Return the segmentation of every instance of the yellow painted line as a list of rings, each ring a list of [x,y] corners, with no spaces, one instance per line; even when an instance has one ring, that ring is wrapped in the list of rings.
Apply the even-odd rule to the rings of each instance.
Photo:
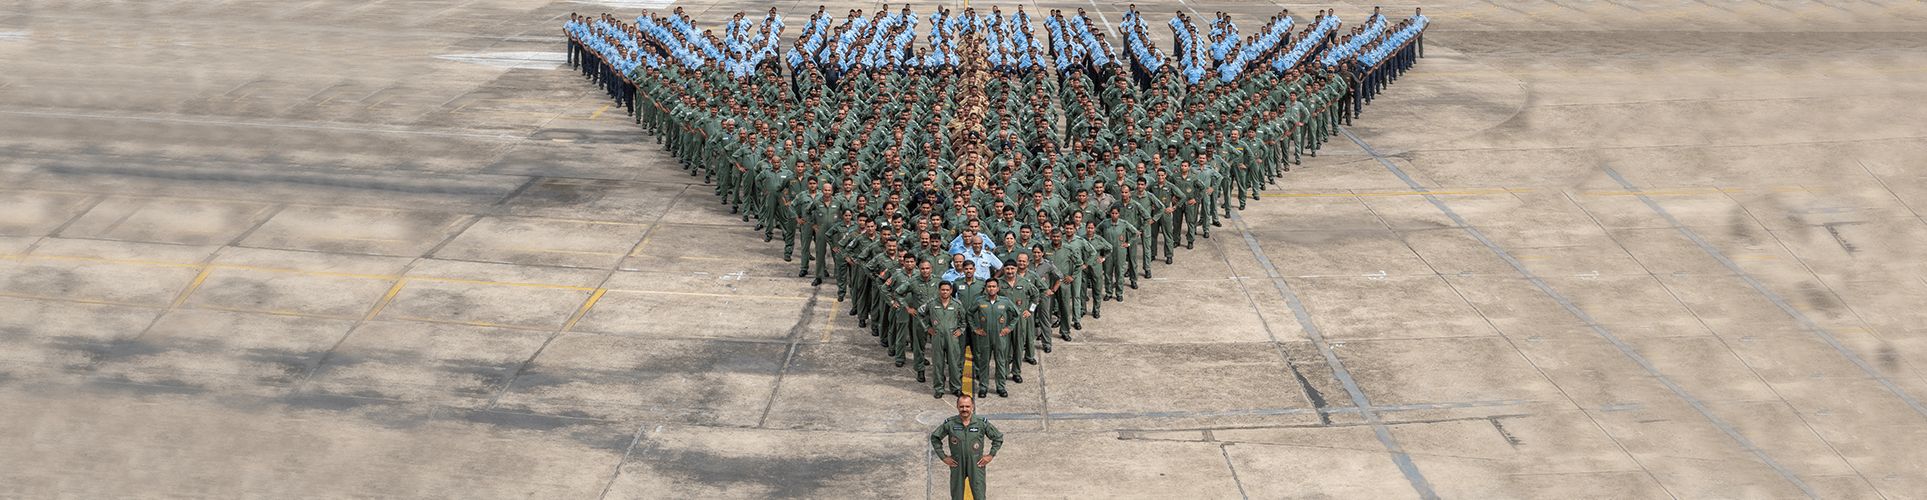
[[[213,270],[212,265],[204,268],[179,295],[171,304],[169,308],[179,308],[189,297],[194,291],[198,289]]]
[[[31,299],[76,302],[98,304],[130,306],[154,308],[166,308],[166,305],[146,304],[99,300],[45,296],[0,292],[0,296],[4,296]]]
[[[606,289],[599,289],[593,293],[565,324],[561,330],[566,332],[574,328],[581,318],[585,316],[590,309],[608,290]]]
[[[502,102],[535,103],[550,104],[586,105],[593,106],[599,105],[608,106],[603,103],[569,102],[557,101],[516,100],[508,99],[476,99],[470,102],[479,101]]]
[[[676,259],[704,260],[719,261],[747,262],[766,263],[785,263],[780,260],[756,259],[740,259],[686,256],[674,256],[652,255],[635,254],[630,257],[646,257]]]
[[[1531,192],[1531,190],[1492,190],[1490,191],[1449,191],[1415,192],[1364,193],[1327,193],[1305,194],[1262,194],[1261,197],[1346,197],[1369,196],[1392,196],[1438,194],[1491,194]]]
[[[400,279],[391,287],[377,303],[362,319],[362,321],[368,321],[374,319],[392,300],[409,280],[404,279]]]
[[[1679,191],[1658,191],[1624,192],[1590,193],[1583,193],[1586,196],[1636,195],[1653,194],[1704,194],[1727,193],[1743,192],[1746,190],[1683,190]]]
[[[837,302],[831,302],[831,312],[827,321],[824,333],[820,342],[825,343],[829,342],[835,327],[836,321],[839,315],[837,313],[840,308]]]
[[[200,308],[206,309],[237,312],[260,313],[291,316],[306,317],[346,320],[353,320],[357,318],[350,317],[286,311],[263,310],[251,309],[222,307],[207,305],[201,305]]]
[[[392,319],[400,320],[424,322],[454,324],[460,324],[476,326],[517,329],[546,331],[550,330],[549,328],[515,325],[510,325],[481,322],[474,322],[451,320],[409,317],[393,317]]]
[[[0,255],[0,258],[33,259],[49,259],[72,260],[128,264],[147,265],[199,268],[204,266],[197,264],[188,264],[163,262],[124,260],[47,255]]]
[[[362,278],[392,280],[402,278],[398,276],[376,275],[307,271],[272,268],[219,264],[213,264],[208,267],[213,267],[248,270],[283,273],[329,276]]]
[[[555,250],[506,247],[476,246],[465,245],[448,245],[449,247],[502,250],[545,253],[558,253],[617,256],[626,255],[623,253],[599,252],[581,251]]]
[[[398,240],[370,238],[360,238],[329,236],[312,236],[296,235],[280,234],[278,235],[266,235],[269,236],[276,236],[294,238],[306,238],[336,240],[361,241],[392,243],[414,243],[407,240]]]
[[[1781,189],[1774,189],[1771,191],[1782,192],[1810,191],[1818,191],[1827,190],[1827,188],[1785,188]]]
[[[518,216],[505,216],[499,218],[505,220],[512,219],[516,219],[557,222],[567,222],[588,224],[611,225],[634,226],[649,226],[652,224],[644,223],[637,223],[587,220],[532,217]]]
[[[655,294],[672,295],[718,297],[733,298],[764,299],[795,300],[805,300],[809,297],[799,296],[773,296],[751,295],[719,294],[710,293],[688,292],[654,291],[642,290],[611,289],[607,291],[630,293]]]
[[[604,105],[603,107],[586,119],[598,119],[599,115],[606,111],[609,108],[613,105]]]
[[[499,282],[430,277],[411,276],[407,279],[414,280],[450,282],[492,285],[499,285],[576,290],[592,291],[597,288],[587,287],[526,283]]]
[[[612,119],[571,117],[556,115],[540,115],[518,114],[492,113],[468,112],[463,112],[451,111],[450,114],[464,114],[490,116],[522,117],[550,119],[598,120],[613,121],[621,121],[617,119]],[[386,109],[399,109],[397,108],[383,108]]]

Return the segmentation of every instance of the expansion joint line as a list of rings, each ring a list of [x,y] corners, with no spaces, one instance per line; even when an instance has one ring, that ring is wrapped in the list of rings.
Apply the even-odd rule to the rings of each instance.
[[[1817,492],[1713,412],[1621,339],[1592,318],[1568,299],[1554,290],[1514,256],[1495,243],[1423,186],[1388,159],[1351,133],[1347,127],[1341,126],[1337,129],[1415,191],[1422,192],[1428,201],[1496,255],[1505,261],[1527,280],[1601,337],[1609,342],[1653,377],[1757,458],[1773,469],[1811,498],[1820,498]]]

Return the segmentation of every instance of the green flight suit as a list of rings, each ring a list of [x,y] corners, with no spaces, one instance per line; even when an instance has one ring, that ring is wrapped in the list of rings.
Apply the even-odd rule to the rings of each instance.
[[[960,300],[953,297],[947,301],[933,300],[922,307],[920,316],[924,318],[924,326],[931,345],[932,372],[930,378],[934,395],[956,393],[962,390],[962,372],[965,361],[963,347],[966,325],[964,308]]]
[[[790,203],[794,216],[791,220],[796,226],[804,248],[799,259],[800,265],[799,276],[807,276],[813,259],[818,263],[817,278],[825,276],[824,267],[828,264],[824,258],[826,250],[821,242],[826,242],[828,225],[822,222],[833,221],[834,217],[828,215],[822,196],[806,192],[797,195]]]
[[[973,325],[976,335],[972,340],[976,363],[974,377],[975,390],[981,393],[986,392],[994,378],[996,391],[1005,391],[1007,380],[1012,372],[1012,335],[1021,317],[1021,311],[1009,297],[1002,296],[1000,288],[1000,295],[993,300],[988,297],[978,303]]]
[[[1003,434],[992,424],[980,416],[973,414],[970,422],[964,422],[959,416],[951,416],[930,433],[930,442],[933,450],[939,460],[948,456],[959,464],[950,468],[951,496],[953,500],[962,500],[967,482],[975,500],[987,500],[986,480],[985,476],[986,468],[977,466],[977,462],[985,455],[996,456],[1003,443]],[[986,438],[990,441],[987,451],[983,449]]]
[[[1136,255],[1140,245],[1135,244],[1140,237],[1140,231],[1137,227],[1121,217],[1121,212],[1119,219],[1107,219],[1099,224],[1099,231],[1104,242],[1108,243],[1113,249],[1104,264],[1104,284],[1108,288],[1104,293],[1121,298],[1123,294],[1123,279],[1127,269],[1134,270],[1138,264]],[[1136,281],[1133,275],[1132,283]]]

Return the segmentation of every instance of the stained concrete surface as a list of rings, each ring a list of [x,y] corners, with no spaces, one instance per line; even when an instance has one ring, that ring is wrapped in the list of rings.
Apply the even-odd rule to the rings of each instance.
[[[563,50],[557,19],[571,12],[637,15],[640,2],[14,0],[0,12],[0,372],[0,497],[20,498],[942,498],[948,474],[927,452],[923,432],[953,411],[888,361],[828,288],[813,288],[602,97],[568,69],[506,69],[436,56]],[[979,402],[1009,435],[990,484],[999,498],[1919,498],[1927,496],[1924,321],[1927,178],[1921,173],[1927,5],[1905,2],[1597,1],[1428,3],[1427,56],[1316,157],[1150,280],[1011,385],[1012,396]],[[687,10],[706,26],[773,5],[799,25],[816,3],[658,2]],[[1281,8],[1277,3],[1138,3],[1158,23],[1175,11],[1228,11],[1248,31]],[[1093,8],[1108,27],[1121,4],[977,2],[1031,10]],[[1300,18],[1324,7],[1356,22],[1371,5],[1289,5]]]

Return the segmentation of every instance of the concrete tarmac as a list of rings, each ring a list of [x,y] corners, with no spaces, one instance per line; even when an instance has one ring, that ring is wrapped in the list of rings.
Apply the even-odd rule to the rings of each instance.
[[[940,498],[948,475],[927,450],[926,431],[955,410],[889,361],[829,288],[814,288],[658,147],[563,61],[562,16],[683,7],[707,27],[774,4],[798,27],[816,3],[472,0],[11,0],[0,3],[0,442],[0,498]],[[1510,1],[1427,4],[1426,56],[1322,152],[1116,305],[980,409],[1008,435],[989,483],[997,498],[1927,498],[1926,313],[1927,159],[1927,4],[1910,1]],[[1170,13],[1228,11],[1247,32],[1284,7],[1271,3],[1138,3],[1168,47]],[[984,1],[977,8],[1092,9],[1102,25],[1118,21],[1124,4]],[[1372,4],[1336,5],[1343,20],[1362,21]],[[1302,20],[1325,5],[1289,5]]]

